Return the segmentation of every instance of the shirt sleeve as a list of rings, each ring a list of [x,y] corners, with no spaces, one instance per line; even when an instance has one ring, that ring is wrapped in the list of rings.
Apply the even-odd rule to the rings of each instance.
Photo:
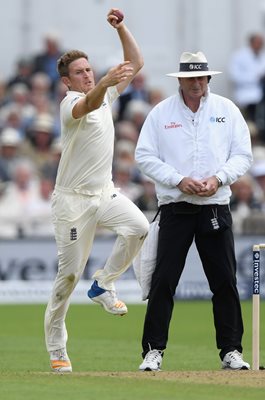
[[[113,87],[109,87],[107,91],[107,97],[110,104],[111,105],[113,104],[116,99],[120,96],[118,91],[116,87],[117,86],[111,86]]]
[[[80,98],[84,97],[83,96],[82,94],[78,94],[72,95],[74,94],[68,94],[61,104],[61,118],[62,122],[64,125],[68,125],[70,122],[74,120],[72,113],[73,108]]]
[[[150,112],[145,121],[142,128],[136,148],[135,153],[135,159],[138,164],[141,171],[155,181],[165,186],[170,187],[176,187],[180,182],[183,178],[183,176],[177,172],[175,168],[161,160],[159,154],[159,131],[156,122],[156,108]]]
[[[237,106],[231,103],[232,117],[232,137],[231,148],[228,160],[221,169],[221,170],[217,172],[218,177],[222,180],[223,184],[227,184],[230,185],[236,181],[240,177],[244,175],[249,169],[253,161],[250,134],[248,126],[241,113]]]

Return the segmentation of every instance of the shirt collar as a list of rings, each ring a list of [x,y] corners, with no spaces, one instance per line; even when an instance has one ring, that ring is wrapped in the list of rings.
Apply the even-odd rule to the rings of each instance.
[[[196,112],[198,112],[207,100],[209,96],[210,92],[210,89],[207,85],[207,89],[205,95],[201,97],[200,101],[200,105],[198,111]],[[187,107],[184,101],[181,89],[180,90],[180,86],[178,89],[180,98],[183,105],[185,109],[191,110]]]

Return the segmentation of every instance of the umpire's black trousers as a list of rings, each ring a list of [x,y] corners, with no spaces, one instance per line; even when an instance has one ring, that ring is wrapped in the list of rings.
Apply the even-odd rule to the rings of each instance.
[[[220,354],[221,360],[226,353],[235,349],[242,353],[241,343],[243,332],[243,324],[239,296],[236,285],[236,265],[231,213],[228,205],[209,205],[199,206],[183,202],[167,204],[161,207],[159,236],[156,268],[153,274],[146,314],[142,341],[143,351],[143,356],[151,349],[165,349],[168,341],[168,332],[174,304],[174,295],[185,264],[187,253],[194,239],[212,294],[212,299],[217,348],[221,350]]]

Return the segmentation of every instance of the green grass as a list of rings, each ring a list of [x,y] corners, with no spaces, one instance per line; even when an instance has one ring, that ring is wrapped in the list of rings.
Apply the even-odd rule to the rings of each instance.
[[[265,371],[221,372],[221,380],[219,380],[220,362],[215,344],[211,302],[176,302],[170,332],[168,347],[164,359],[162,373],[142,373],[137,371],[141,358],[141,338],[145,309],[145,305],[129,305],[129,314],[122,318],[109,315],[96,305],[71,305],[68,313],[67,322],[69,336],[68,351],[73,365],[74,373],[67,375],[49,373],[49,362],[44,343],[43,328],[44,305],[0,305],[0,398],[4,400],[44,400],[59,396],[64,400],[91,400],[98,399],[102,400],[183,399],[195,400],[232,399],[258,400],[264,398],[265,378]],[[244,358],[251,363],[251,302],[243,302],[242,305],[245,328],[244,341]],[[265,345],[264,322],[261,318],[261,361],[265,364]],[[264,313],[264,303],[261,303],[261,313]],[[254,385],[258,375],[258,385]]]

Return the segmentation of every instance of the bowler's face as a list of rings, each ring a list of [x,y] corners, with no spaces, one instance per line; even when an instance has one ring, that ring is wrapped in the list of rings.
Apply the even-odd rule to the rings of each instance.
[[[63,81],[71,90],[81,92],[85,94],[95,87],[95,83],[94,78],[94,74],[88,60],[84,58],[80,58],[70,63],[69,68],[69,73],[68,77],[64,77]]]
[[[204,76],[202,77],[180,78],[179,77],[179,82],[181,90],[183,94],[184,100],[187,99],[194,100],[199,99],[206,94],[207,90],[208,80],[208,76]]]

